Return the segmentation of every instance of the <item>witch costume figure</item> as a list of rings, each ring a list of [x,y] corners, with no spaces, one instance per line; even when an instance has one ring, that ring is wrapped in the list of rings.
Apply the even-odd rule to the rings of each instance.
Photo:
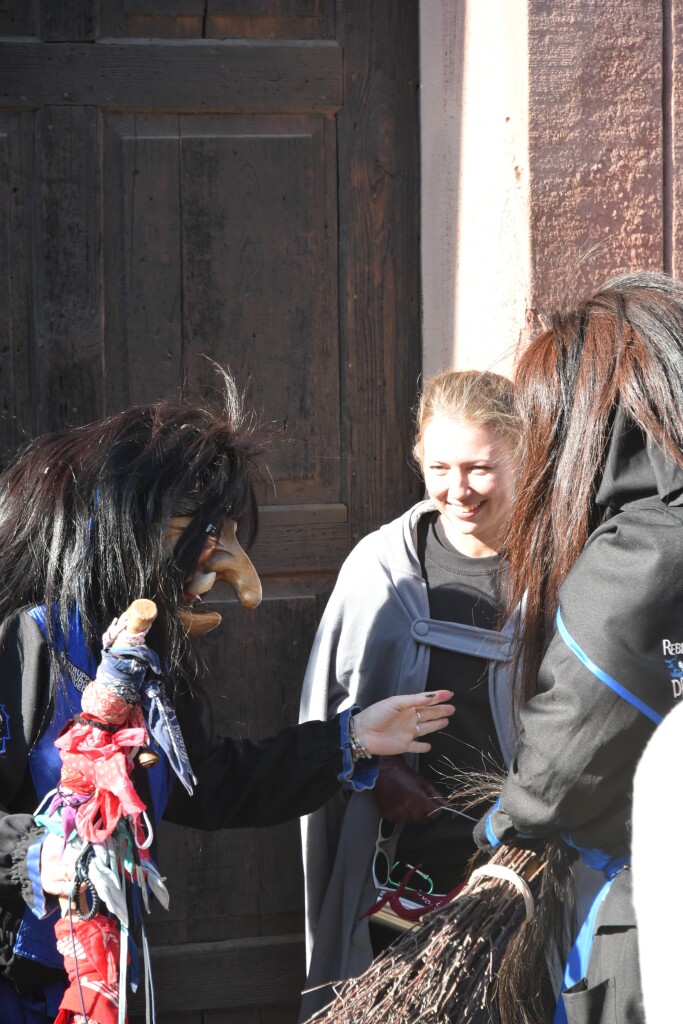
[[[192,640],[221,623],[218,612],[202,610],[201,599],[219,578],[230,584],[245,607],[257,607],[262,595],[259,578],[241,544],[253,541],[258,521],[253,486],[259,438],[245,426],[233,380],[224,374],[222,401],[180,398],[135,407],[103,421],[37,439],[0,477],[0,1004],[6,1024],[108,1024],[125,1021],[126,980],[150,975],[142,920],[153,897],[163,905],[168,897],[150,848],[159,818],[206,829],[276,824],[319,807],[341,786],[372,786],[377,772],[377,755],[429,750],[423,737],[444,726],[453,710],[446,691],[397,697],[323,721],[284,729],[275,738],[257,743],[214,736],[206,725]],[[421,717],[420,739],[414,739],[417,708]],[[148,997],[148,1017],[154,1017],[152,996]]]

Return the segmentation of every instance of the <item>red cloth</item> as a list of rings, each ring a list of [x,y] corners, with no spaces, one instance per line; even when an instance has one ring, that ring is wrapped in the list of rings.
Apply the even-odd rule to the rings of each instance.
[[[55,1024],[71,1024],[74,1015],[82,1014],[84,1006],[90,1024],[118,1024],[119,988],[118,970],[120,950],[120,937],[116,922],[98,913],[91,921],[83,921],[76,917],[60,919],[55,926],[58,950],[62,954],[70,985],[63,997]]]
[[[103,683],[96,679],[88,684],[83,692],[81,700],[82,713],[106,724],[122,726],[128,720],[131,710],[131,706]]]
[[[54,743],[60,750],[63,764],[60,783],[64,788],[83,794],[91,793],[92,797],[79,807],[76,816],[76,828],[80,838],[93,843],[102,842],[113,832],[122,815],[131,817],[137,829],[138,819],[146,807],[133,787],[128,773],[133,763],[126,757],[126,751],[143,745],[147,742],[147,731],[142,727],[123,728],[112,734],[104,730],[75,721]]]

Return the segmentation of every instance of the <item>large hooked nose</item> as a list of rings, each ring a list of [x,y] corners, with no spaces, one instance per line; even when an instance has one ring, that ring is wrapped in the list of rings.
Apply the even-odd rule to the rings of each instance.
[[[215,572],[216,578],[229,584],[235,592],[241,604],[245,607],[253,609],[259,605],[262,599],[262,588],[260,579],[250,559],[237,540],[235,520],[224,520],[223,527],[215,545],[207,554],[199,560],[203,572]]]

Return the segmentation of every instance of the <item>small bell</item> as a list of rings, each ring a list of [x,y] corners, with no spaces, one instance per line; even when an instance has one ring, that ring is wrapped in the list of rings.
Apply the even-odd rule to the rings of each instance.
[[[159,755],[154,751],[149,748],[141,748],[137,756],[137,760],[141,767],[149,769],[158,764],[159,760]]]

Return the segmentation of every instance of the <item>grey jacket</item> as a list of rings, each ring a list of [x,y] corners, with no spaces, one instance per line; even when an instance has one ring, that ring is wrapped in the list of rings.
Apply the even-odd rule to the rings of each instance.
[[[391,695],[420,692],[425,689],[432,645],[489,659],[489,698],[503,756],[508,764],[514,751],[511,693],[509,678],[513,623],[509,621],[500,632],[430,619],[428,594],[416,549],[416,529],[419,518],[434,508],[430,501],[421,502],[397,519],[360,541],[342,567],[313,644],[303,687],[300,721],[324,718],[356,703],[364,707]],[[302,819],[309,969],[306,989],[325,986],[304,996],[300,1018],[302,1022],[331,999],[332,991],[327,983],[358,975],[371,963],[372,955],[367,918],[358,920],[373,903],[376,895],[372,880],[372,860],[380,820],[371,791],[338,794],[322,809]]]

